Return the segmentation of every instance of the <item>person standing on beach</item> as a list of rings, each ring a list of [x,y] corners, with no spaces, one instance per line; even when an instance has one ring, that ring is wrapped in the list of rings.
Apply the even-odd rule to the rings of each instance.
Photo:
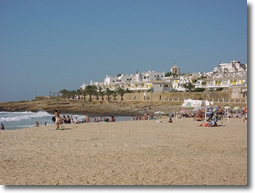
[[[172,123],[173,123],[172,116],[172,114],[170,114],[169,117],[169,121],[167,122]]]
[[[2,122],[1,124],[1,130],[6,130],[4,128],[4,124]]]
[[[58,111],[56,109],[55,112],[55,120],[56,126],[56,130],[58,130],[60,125],[60,116]]]

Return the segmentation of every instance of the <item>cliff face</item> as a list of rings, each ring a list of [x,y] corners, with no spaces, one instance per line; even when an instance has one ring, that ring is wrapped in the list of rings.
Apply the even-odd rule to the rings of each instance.
[[[141,102],[136,101],[134,102],[122,102],[118,101],[110,102],[95,101],[91,103],[81,100],[70,100],[55,99],[51,100],[26,101],[22,102],[14,102],[0,103],[0,111],[6,111],[10,112],[19,111],[31,111],[35,112],[40,111],[46,111],[50,113],[54,113],[55,109],[62,113],[75,113],[84,114],[107,115],[134,115],[154,112],[158,110],[168,111],[171,112],[175,110],[179,110],[181,103],[171,103],[173,104],[162,102],[155,102],[151,101]]]

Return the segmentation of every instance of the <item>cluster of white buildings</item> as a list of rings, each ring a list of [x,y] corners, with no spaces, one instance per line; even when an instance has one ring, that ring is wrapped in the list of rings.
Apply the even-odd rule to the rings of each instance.
[[[204,73],[182,74],[180,72],[180,68],[175,64],[170,70],[170,76],[165,76],[165,72],[157,72],[153,71],[143,72],[136,72],[136,74],[132,74],[128,75],[121,74],[114,76],[106,76],[103,82],[95,82],[91,81],[89,85],[95,85],[104,89],[108,88],[114,90],[120,86],[125,89],[132,91],[139,91],[163,92],[186,91],[183,85],[190,82],[197,88],[214,89],[220,88],[239,87],[247,87],[247,64],[242,64],[238,61],[232,61],[229,63],[220,63],[213,71]],[[84,83],[81,87],[84,90],[87,85]]]

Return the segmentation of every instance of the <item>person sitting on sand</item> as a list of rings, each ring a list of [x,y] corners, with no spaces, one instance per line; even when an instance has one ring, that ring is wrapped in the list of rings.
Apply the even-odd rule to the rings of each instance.
[[[217,116],[214,116],[212,119],[211,123],[210,121],[208,127],[216,127],[217,125],[217,120],[218,122]]]
[[[67,115],[67,119],[66,123],[69,124],[71,124],[71,120],[69,115]]]
[[[115,122],[115,120],[114,116],[111,116],[110,121],[111,122]]]
[[[67,121],[67,119],[64,114],[63,116],[62,120],[63,118],[63,123],[65,123],[66,125]]]

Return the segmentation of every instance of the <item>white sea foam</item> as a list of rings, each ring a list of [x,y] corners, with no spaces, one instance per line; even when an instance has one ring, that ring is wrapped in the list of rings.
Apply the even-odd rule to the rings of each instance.
[[[0,112],[1,113],[0,118],[0,122],[4,122],[17,121],[25,120],[35,118],[39,118],[52,116],[52,115],[44,111],[34,112],[27,111],[25,112]]]
[[[16,125],[17,128],[30,128],[36,126],[34,125]]]

